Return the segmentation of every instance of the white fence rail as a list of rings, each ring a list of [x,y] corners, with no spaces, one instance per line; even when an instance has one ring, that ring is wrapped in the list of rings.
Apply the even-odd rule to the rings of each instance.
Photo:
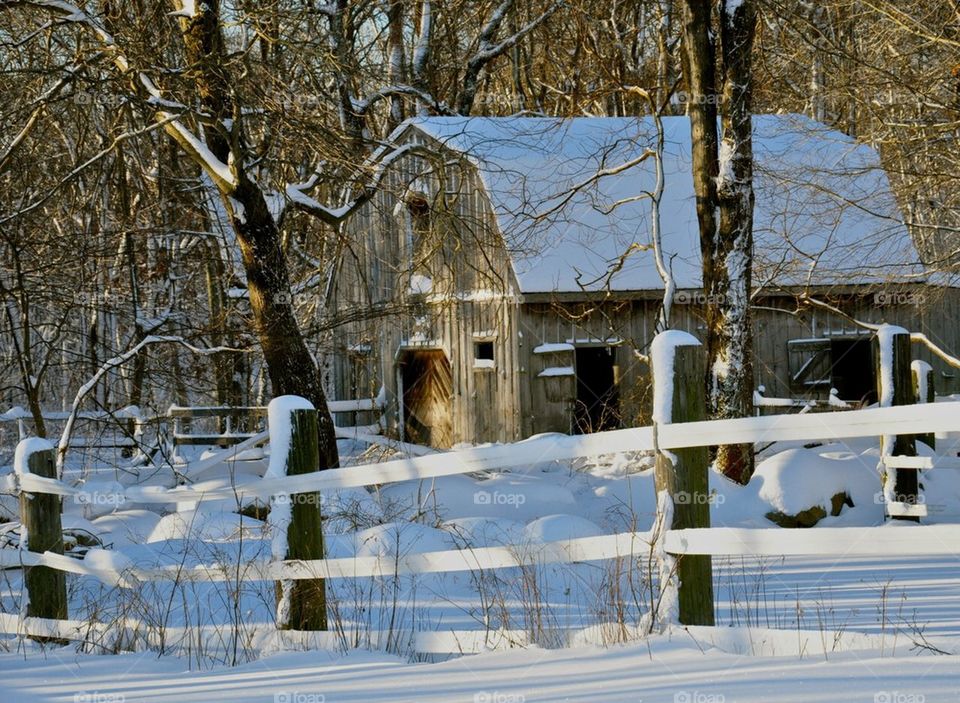
[[[206,500],[230,500],[354,487],[360,487],[517,467],[533,463],[593,457],[628,452],[654,450],[654,427],[643,427],[576,436],[543,435],[512,444],[486,446],[299,475],[230,483],[221,478],[174,488],[148,487],[130,487],[116,497],[133,503],[158,504]],[[793,440],[800,441],[828,440],[892,434],[915,434],[956,430],[960,424],[960,402],[953,402],[801,415],[794,414],[665,425],[656,428],[656,446],[666,449]],[[49,493],[94,502],[103,500],[102,494],[92,493],[56,480],[37,477],[8,475],[0,483],[0,491]]]
[[[312,560],[243,562],[238,569],[240,580],[289,580],[381,577],[454,572],[477,572],[487,570],[551,564],[578,563],[650,554],[655,535],[649,530],[541,543],[535,542],[505,546],[459,549],[378,557],[352,557]],[[717,556],[927,556],[960,555],[960,524],[887,528],[879,540],[876,528],[817,528],[813,530],[786,530],[779,528],[715,528],[672,530],[663,533],[664,547],[670,555],[699,554]],[[41,565],[80,575],[90,576],[112,585],[134,588],[143,582],[172,580],[218,582],[232,582],[238,579],[237,566],[228,564],[115,569],[50,552],[39,553],[7,549],[0,551],[0,568]]]
[[[535,463],[649,450],[789,440],[831,440],[875,435],[957,431],[960,424],[960,401],[829,413],[783,415],[627,429],[580,436],[546,435],[509,445],[495,445],[307,474],[255,480],[231,485],[222,478],[177,488],[129,487],[120,495],[132,503],[160,503],[260,497],[374,485],[501,469]],[[241,565],[241,578],[251,580],[349,578],[510,568],[534,564],[582,562],[649,554],[654,536],[651,532],[631,532],[553,542],[443,551],[385,557],[358,557],[304,561],[260,561]],[[807,530],[715,528],[668,531],[662,537],[667,553],[739,556],[821,555],[960,555],[960,525],[890,527],[878,533],[877,528],[819,528]],[[135,587],[142,581],[176,579],[231,581],[238,577],[237,570],[213,566],[116,569],[64,555],[0,549],[0,568],[43,565],[125,587]],[[9,492],[47,493],[93,501],[101,496],[53,479],[28,474],[4,476],[0,489]],[[194,474],[224,459],[222,454],[194,464],[188,474]],[[234,453],[265,439],[263,432],[230,449]],[[0,630],[11,631],[2,620]]]

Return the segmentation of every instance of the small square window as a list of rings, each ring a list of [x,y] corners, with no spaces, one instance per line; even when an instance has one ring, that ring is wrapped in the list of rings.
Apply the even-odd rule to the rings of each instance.
[[[485,360],[494,361],[494,345],[493,341],[480,341],[475,343],[475,359],[480,360]]]

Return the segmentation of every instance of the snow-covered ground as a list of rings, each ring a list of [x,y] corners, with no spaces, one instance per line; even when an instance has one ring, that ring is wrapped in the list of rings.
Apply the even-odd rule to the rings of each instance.
[[[960,701],[960,659],[942,653],[960,653],[960,560],[953,558],[843,558],[713,559],[718,630],[675,631],[638,640],[656,590],[656,567],[643,557],[635,563],[595,562],[478,572],[328,581],[333,614],[343,627],[327,642],[335,651],[293,652],[275,636],[273,582],[149,582],[133,590],[70,576],[70,618],[112,624],[111,632],[79,653],[76,646],[44,649],[10,636],[0,641],[0,700],[475,701],[742,701],[801,700]],[[376,490],[344,489],[323,495],[329,557],[378,556],[486,546],[525,544],[651,528],[656,504],[649,456],[639,455],[603,463],[551,462],[504,471],[389,484]],[[271,558],[271,534],[266,522],[238,514],[230,501],[185,505],[80,504],[65,502],[64,526],[81,551],[97,540],[86,560],[111,565],[218,564],[229,572],[253,560]],[[852,503],[820,526],[882,526],[877,440],[865,439],[807,447],[783,442],[766,449],[754,479],[744,488],[711,474],[711,515],[714,526],[771,527],[767,512],[794,514],[818,504],[829,512],[833,495],[846,492]],[[960,471],[942,470],[924,474],[925,495],[941,509],[924,522],[956,522],[960,513]],[[528,647],[461,657],[451,653],[475,650],[470,636],[506,630]],[[3,571],[0,605],[7,614],[21,611],[20,571]],[[114,471],[90,478],[90,484],[169,483],[171,476]],[[360,442],[343,440],[340,447],[346,463],[368,462],[377,454]],[[0,504],[14,518],[16,502],[6,496]],[[940,451],[956,454],[955,440],[943,440]],[[266,463],[253,461],[245,470],[262,473]],[[131,649],[141,651],[110,656],[96,654]],[[503,646],[503,638],[490,637],[485,644]],[[877,531],[912,529],[889,524]]]
[[[870,648],[823,655],[756,656],[718,649],[698,640],[697,635],[680,631],[626,646],[574,648],[558,650],[529,649],[477,655],[434,664],[409,663],[388,654],[355,651],[344,655],[316,652],[284,653],[241,666],[202,672],[185,672],[182,661],[149,653],[94,657],[54,652],[42,657],[1,656],[0,664],[5,700],[29,703],[36,701],[94,701],[175,703],[201,701],[228,701],[235,703],[403,703],[407,702],[522,703],[569,701],[587,703],[736,703],[744,702],[851,703],[954,703],[960,696],[960,668],[955,657],[890,653]],[[797,636],[784,632],[783,639]]]

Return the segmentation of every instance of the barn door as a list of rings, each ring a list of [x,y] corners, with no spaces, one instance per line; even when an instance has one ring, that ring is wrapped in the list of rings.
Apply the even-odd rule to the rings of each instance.
[[[616,362],[616,348],[608,346],[577,347],[575,351],[576,397],[573,421],[573,433],[580,434],[617,429],[621,426],[619,388],[619,369]]]
[[[453,443],[452,410],[451,406],[452,392],[452,372],[450,362],[442,350],[411,350],[403,352],[399,362],[402,381],[402,391],[404,434],[405,441],[437,448],[449,448]]]

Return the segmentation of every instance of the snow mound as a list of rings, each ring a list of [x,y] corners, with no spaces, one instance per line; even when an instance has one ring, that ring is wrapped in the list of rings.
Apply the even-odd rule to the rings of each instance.
[[[443,523],[442,528],[450,533],[457,544],[470,548],[478,548],[498,546],[507,546],[522,543],[526,537],[523,524],[515,520],[476,517],[472,518],[460,518]]]
[[[112,513],[127,502],[124,496],[124,486],[118,481],[107,479],[105,480],[91,480],[83,484],[82,488],[84,492],[78,496],[76,500],[65,502],[64,512],[69,512],[73,510],[80,510],[84,516],[91,519]]]
[[[603,523],[613,521],[616,530],[638,529],[643,530],[652,526],[656,508],[656,498],[654,486],[654,474],[651,470],[644,472],[606,480],[603,484],[594,487],[584,503],[589,508],[593,508],[589,515],[592,520]]]
[[[349,558],[354,556],[355,548],[354,540],[351,535],[331,534],[324,533],[324,557],[329,559],[340,558]]]
[[[105,544],[112,544],[117,547],[145,543],[160,521],[162,517],[153,511],[143,509],[117,511],[97,518],[91,521],[94,533],[98,535]]]
[[[61,517],[61,526],[63,531],[80,532],[87,532],[93,534],[97,534],[98,530],[97,526],[92,522],[78,515],[64,513]]]
[[[527,525],[524,532],[528,540],[532,542],[550,542],[599,536],[606,533],[594,523],[584,518],[567,514],[555,514],[538,519]]]
[[[15,521],[19,520],[19,501],[17,497],[7,494],[0,494],[0,523],[5,522]]]
[[[450,535],[442,530],[415,523],[394,522],[373,527],[357,533],[355,537],[356,555],[360,557],[394,557],[409,554],[448,550],[454,548]]]
[[[265,452],[263,447],[253,447],[237,453],[227,461],[229,462],[242,461],[256,461],[265,459]],[[202,452],[200,456],[201,460],[226,453],[221,447],[216,449],[208,449]]]
[[[381,504],[387,514],[395,514],[404,508],[412,513],[426,511],[434,513],[443,520],[471,517],[499,518],[525,522],[558,512],[557,508],[574,507],[577,503],[569,487],[558,485],[557,473],[521,474],[504,473],[482,481],[465,476],[440,477],[429,481],[408,481],[387,486],[380,491]]]
[[[122,575],[134,568],[133,562],[125,555],[116,551],[92,548],[86,552],[83,561],[83,565],[96,573],[107,582],[116,585],[122,581]]]
[[[203,541],[218,542],[261,536],[264,529],[264,522],[231,512],[225,508],[221,510],[204,508],[175,513],[162,517],[146,539],[147,543],[184,539],[198,539]]]
[[[876,459],[850,451],[838,450],[822,452],[801,448],[786,450],[767,459],[759,465],[751,482],[759,484],[758,497],[776,511],[790,516],[815,506],[820,506],[829,512],[832,498],[835,494],[845,493],[851,497],[855,505],[868,504],[874,501],[874,497],[879,488]]]
[[[363,488],[345,488],[321,492],[321,510],[324,520],[324,528],[326,532],[342,534],[354,531],[359,526],[366,526],[380,522],[383,514],[380,505],[372,495]]]

